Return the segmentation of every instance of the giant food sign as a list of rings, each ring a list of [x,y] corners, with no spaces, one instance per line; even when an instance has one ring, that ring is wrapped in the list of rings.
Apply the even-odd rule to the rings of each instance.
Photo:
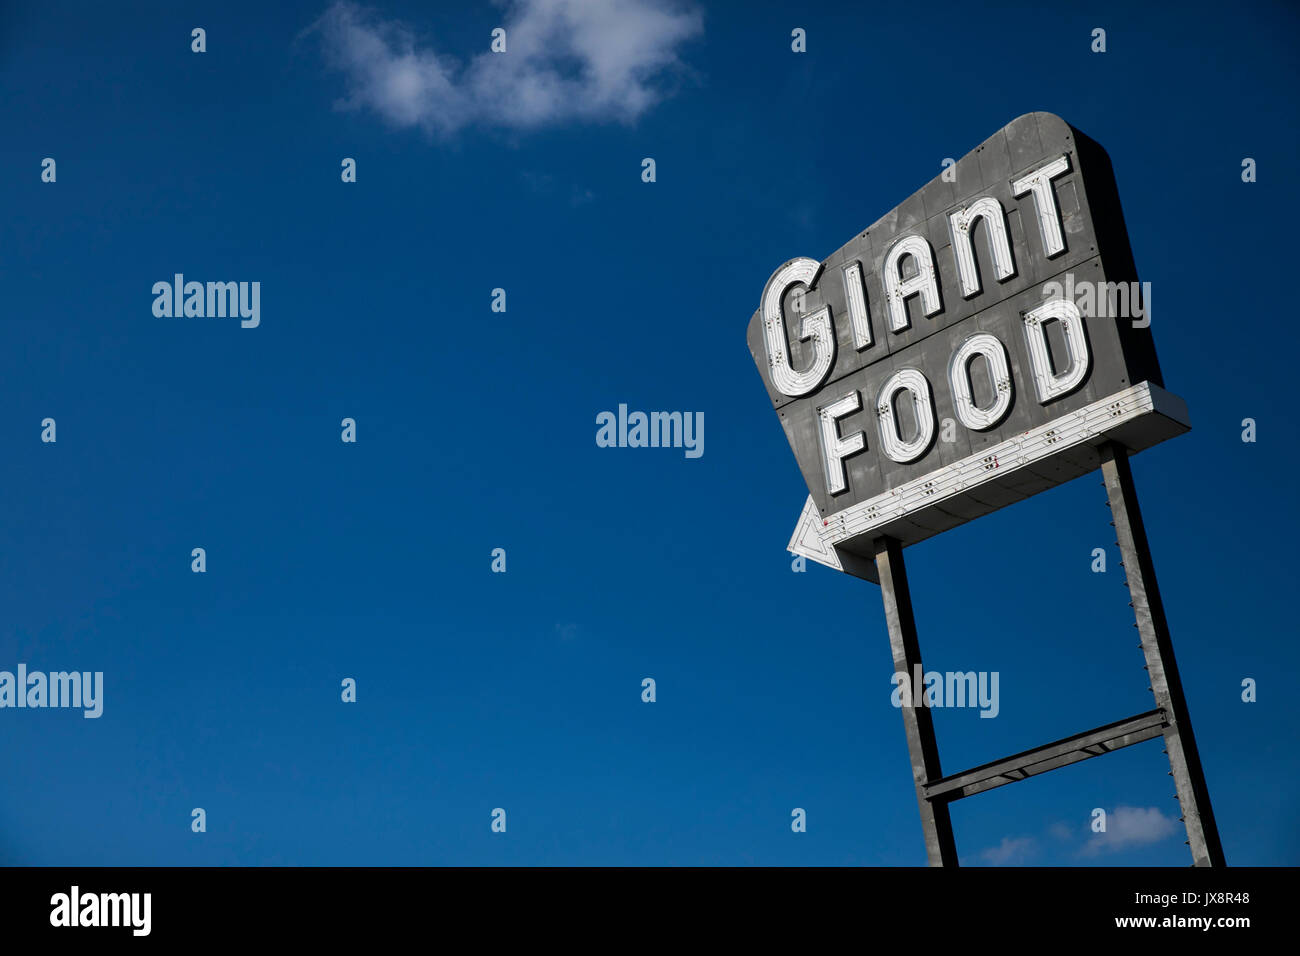
[[[1032,113],[1016,119],[825,260],[796,257],[778,268],[767,282],[748,329],[748,345],[811,493],[789,547],[796,554],[875,581],[873,540],[887,535],[909,545],[1098,468],[1098,445],[1113,440],[1134,453],[1189,429],[1184,403],[1163,389],[1150,330],[1149,302],[1139,303],[1137,278],[1110,162],[1100,146],[1052,114]]]

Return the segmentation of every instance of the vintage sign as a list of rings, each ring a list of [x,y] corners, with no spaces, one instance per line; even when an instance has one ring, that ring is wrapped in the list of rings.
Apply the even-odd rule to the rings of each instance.
[[[875,581],[872,541],[885,535],[908,545],[1096,469],[1100,443],[1115,440],[1134,453],[1189,429],[1184,402],[1164,390],[1150,330],[1149,297],[1142,303],[1137,278],[1109,159],[1100,146],[1052,114],[1032,112],[1013,121],[827,259],[794,258],[772,273],[748,327],[748,345],[811,493],[789,547],[797,554]]]

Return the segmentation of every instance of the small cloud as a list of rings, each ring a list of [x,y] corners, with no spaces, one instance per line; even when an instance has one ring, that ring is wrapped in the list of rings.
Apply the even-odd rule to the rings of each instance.
[[[1069,841],[1074,837],[1075,833],[1068,825],[1062,822],[1053,823],[1049,828],[1049,835],[1055,839],[1061,841]]]
[[[701,11],[666,0],[513,0],[504,19],[507,41],[506,53],[490,53],[486,33],[481,51],[465,65],[420,43],[410,28],[347,0],[336,0],[306,32],[319,34],[326,65],[344,74],[347,91],[340,108],[372,110],[394,125],[447,135],[470,125],[526,130],[569,122],[633,121],[664,97],[664,77],[682,68],[677,48],[704,31]]]
[[[1168,838],[1178,830],[1176,819],[1166,816],[1157,808],[1139,808],[1122,806],[1107,814],[1107,831],[1098,833],[1089,832],[1089,839],[1080,852],[1081,856],[1095,856],[1104,852],[1113,852],[1137,846],[1152,844]]]
[[[572,623],[566,623],[562,624],[558,623],[555,626],[555,632],[561,641],[568,642],[576,638],[578,628],[576,624]]]
[[[1006,837],[998,846],[984,850],[978,855],[979,859],[992,866],[1004,866],[1021,864],[1036,855],[1038,847],[1037,841],[1032,837],[1022,837],[1016,838]]]

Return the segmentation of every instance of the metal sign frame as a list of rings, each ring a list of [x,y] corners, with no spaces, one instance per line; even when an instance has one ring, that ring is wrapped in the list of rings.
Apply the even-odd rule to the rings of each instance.
[[[954,774],[943,775],[932,718],[923,694],[915,694],[901,708],[930,866],[959,866],[949,809],[951,802],[1158,737],[1164,740],[1194,866],[1222,866],[1226,864],[1178,670],[1126,450],[1119,443],[1107,442],[1100,447],[1100,465],[1141,643],[1156,707],[1152,710]],[[895,671],[910,674],[923,669],[901,544],[895,538],[881,537],[874,540],[875,563],[881,587]]]

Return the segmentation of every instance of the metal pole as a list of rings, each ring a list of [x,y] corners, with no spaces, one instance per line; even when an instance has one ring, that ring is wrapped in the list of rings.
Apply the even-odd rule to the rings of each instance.
[[[942,777],[931,712],[925,705],[924,686],[911,686],[911,706],[901,707],[929,863],[933,866],[959,866],[947,801],[926,799],[925,788]],[[901,547],[896,539],[885,537],[874,541],[876,566],[879,574],[895,671],[906,675],[910,684],[914,673],[923,671],[912,606]]]
[[[1195,866],[1225,866],[1225,860],[1196,744],[1160,595],[1126,450],[1111,441],[1101,447],[1103,476],[1142,645],[1156,706],[1164,711],[1168,724],[1164,731],[1164,739]]]

